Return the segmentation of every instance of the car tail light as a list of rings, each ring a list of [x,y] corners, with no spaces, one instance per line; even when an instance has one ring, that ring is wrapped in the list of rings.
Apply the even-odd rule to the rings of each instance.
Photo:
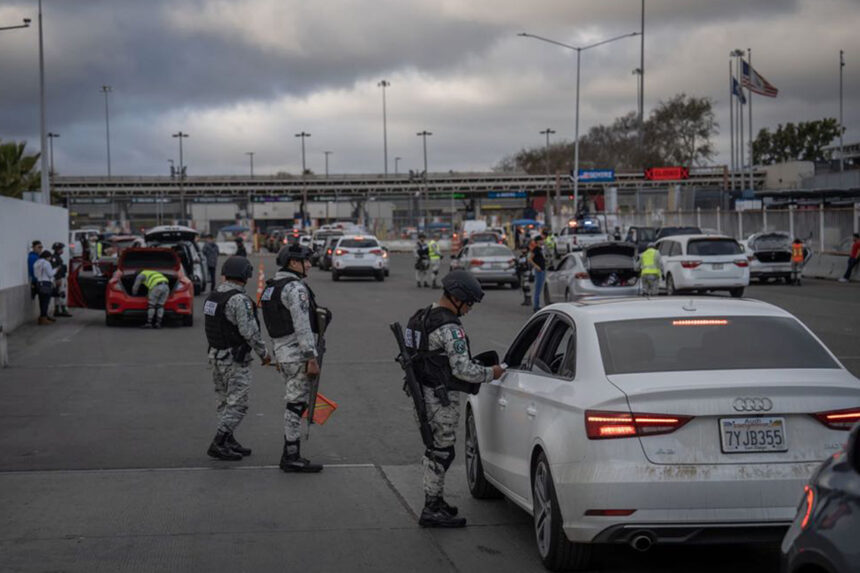
[[[588,509],[585,513],[586,516],[628,516],[633,514],[637,510],[633,509],[605,509],[601,510],[597,509]]]
[[[801,528],[804,529],[809,525],[809,521],[815,504],[815,493],[813,488],[808,485],[804,485],[804,495],[801,504],[800,511],[803,511],[804,516],[801,522]]]
[[[335,255],[337,256],[341,256],[349,253],[349,251],[344,249],[338,249],[335,251]]]
[[[327,255],[331,255],[332,253],[332,249],[330,248],[328,249],[327,249],[326,253]]]
[[[177,281],[174,287],[174,292],[183,292],[189,289],[191,282],[186,279],[181,279]]]
[[[742,259],[740,260],[735,260],[734,263],[737,266],[742,268],[750,266],[749,265],[749,261],[747,260]]]
[[[380,249],[372,249],[370,252],[370,254],[377,255],[382,255],[383,253],[384,252]]]
[[[598,411],[586,411],[585,418],[587,437],[591,439],[605,439],[654,435],[674,432],[691,420],[692,416],[680,416],[661,414],[633,413]]]
[[[837,410],[812,414],[820,422],[831,429],[847,431],[851,429],[856,422],[860,421],[860,408],[850,408],[852,409]]]
[[[116,280],[112,280],[110,283],[110,289],[117,292],[124,292],[123,286],[122,285],[120,281]]]
[[[700,266],[701,265],[701,261],[681,261],[681,265],[683,268],[690,269],[694,269]]]
[[[480,259],[471,259],[469,265],[475,267],[484,265],[484,261]]]
[[[575,280],[576,279],[589,279],[590,277],[588,273],[584,272],[579,272],[574,275]]]

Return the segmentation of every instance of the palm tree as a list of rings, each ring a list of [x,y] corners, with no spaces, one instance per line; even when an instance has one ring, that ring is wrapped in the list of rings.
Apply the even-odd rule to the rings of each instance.
[[[41,174],[35,167],[41,154],[25,155],[24,149],[27,143],[5,142],[0,141],[0,195],[17,198],[22,198],[25,191],[39,191]]]

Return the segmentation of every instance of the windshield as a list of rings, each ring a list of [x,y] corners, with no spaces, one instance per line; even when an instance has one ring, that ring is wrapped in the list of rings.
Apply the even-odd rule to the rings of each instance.
[[[736,255],[742,252],[738,243],[732,239],[698,239],[689,241],[687,247],[687,254],[704,256],[715,255]]]
[[[472,235],[472,242],[496,242],[500,239],[498,236],[492,233],[481,233]]]
[[[485,246],[476,246],[470,250],[470,254],[473,256],[494,257],[492,256],[505,257],[512,257],[513,253],[507,248],[502,246],[489,245]]]
[[[339,248],[373,248],[378,246],[377,240],[373,239],[343,239],[338,245]]]
[[[604,367],[607,375],[637,373],[708,370],[809,368],[839,368],[838,364],[832,359],[824,347],[795,319],[787,317],[745,316],[717,317],[683,317],[674,318],[640,319],[596,323],[596,328]]]

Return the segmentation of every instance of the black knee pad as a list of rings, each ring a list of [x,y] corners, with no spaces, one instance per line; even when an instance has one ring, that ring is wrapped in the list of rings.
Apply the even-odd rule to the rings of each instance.
[[[425,452],[425,456],[441,465],[446,472],[452,464],[455,457],[455,449],[453,445],[446,448],[439,448],[427,449]]]
[[[294,413],[300,418],[304,413],[307,408],[307,404],[300,402],[292,402],[286,404],[286,409]]]

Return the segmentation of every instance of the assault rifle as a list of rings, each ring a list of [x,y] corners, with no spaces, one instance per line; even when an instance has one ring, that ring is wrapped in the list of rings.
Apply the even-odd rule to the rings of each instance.
[[[419,422],[419,427],[422,440],[426,448],[432,448],[434,443],[432,430],[429,423],[421,385],[415,374],[412,361],[412,356],[406,344],[402,327],[399,322],[394,322],[390,327],[398,346],[399,353],[395,359],[400,365],[404,372],[404,390],[412,399]]]

